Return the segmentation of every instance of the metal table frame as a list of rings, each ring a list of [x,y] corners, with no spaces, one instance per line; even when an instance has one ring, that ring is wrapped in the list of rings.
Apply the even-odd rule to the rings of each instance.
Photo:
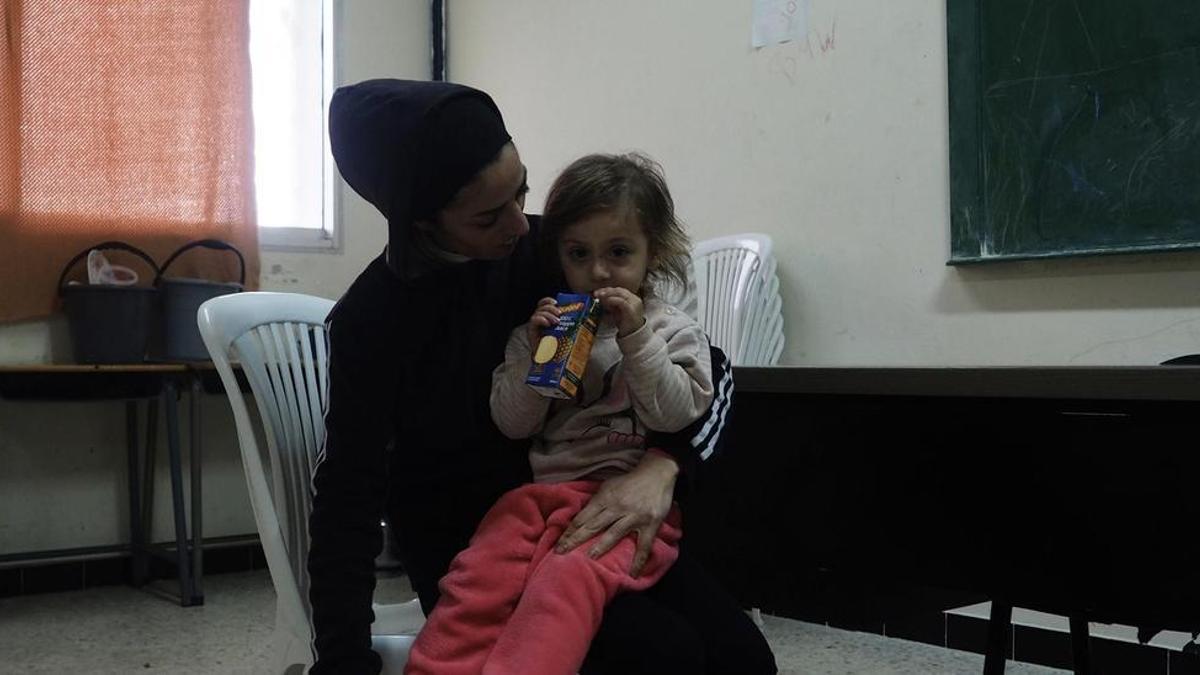
[[[122,400],[125,404],[130,530],[130,544],[88,549],[91,554],[108,550],[129,553],[131,560],[131,582],[139,588],[148,582],[150,557],[163,559],[175,567],[179,590],[177,598],[182,606],[203,605],[202,487],[201,380],[203,366],[178,364],[82,365],[41,364],[24,366],[0,366],[0,398],[15,401],[39,401],[48,402]],[[174,534],[173,547],[148,541],[153,522],[153,492],[159,406],[165,411]],[[189,537],[184,490],[179,415],[181,393],[188,392],[190,431],[190,459],[191,525]],[[51,558],[68,559],[78,556],[78,549],[59,551],[0,555],[0,564]],[[139,402],[146,401],[145,447],[139,446]]]

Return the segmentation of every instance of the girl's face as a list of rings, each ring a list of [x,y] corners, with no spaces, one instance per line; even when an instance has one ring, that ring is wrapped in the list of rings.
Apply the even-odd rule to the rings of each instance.
[[[559,237],[557,246],[560,265],[571,292],[591,294],[599,288],[620,287],[640,295],[650,260],[647,238],[636,219],[613,211],[606,211],[593,214],[565,228]]]
[[[525,168],[514,145],[510,142],[502,149],[497,158],[464,187],[439,214],[437,224],[421,223],[417,226],[432,228],[436,243],[444,250],[474,259],[489,260],[502,259],[512,254],[520,238],[529,232],[528,222],[523,212],[527,188]]]

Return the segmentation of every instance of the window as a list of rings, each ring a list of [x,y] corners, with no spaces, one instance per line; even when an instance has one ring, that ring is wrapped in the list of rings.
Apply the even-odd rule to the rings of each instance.
[[[271,248],[333,249],[337,247],[333,213],[333,166],[326,133],[326,111],[333,84],[332,43],[332,0],[297,2],[293,0],[250,0],[250,53],[252,76],[256,202],[260,244]]]

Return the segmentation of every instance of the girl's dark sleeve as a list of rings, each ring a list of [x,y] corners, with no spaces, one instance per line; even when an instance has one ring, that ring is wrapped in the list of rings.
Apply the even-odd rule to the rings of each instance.
[[[313,477],[313,508],[310,519],[310,550],[308,563],[316,661],[310,672],[316,675],[339,673],[379,673],[381,660],[371,649],[370,626],[373,621],[372,600],[375,585],[374,562],[382,547],[380,524],[386,501],[386,453],[393,431],[396,383],[391,381],[389,343],[376,324],[343,308],[335,308],[330,318],[329,404],[325,419],[328,434]]]
[[[671,455],[678,463],[688,485],[693,482],[702,464],[724,450],[723,434],[731,414],[734,390],[731,364],[722,350],[710,344],[714,395],[712,404],[706,413],[686,428],[674,433],[650,432],[647,441],[647,447],[657,448]]]

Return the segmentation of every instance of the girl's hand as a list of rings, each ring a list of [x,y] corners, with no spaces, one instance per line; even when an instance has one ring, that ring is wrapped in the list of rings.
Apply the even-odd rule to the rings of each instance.
[[[637,295],[624,288],[616,287],[608,287],[596,290],[594,294],[599,300],[605,312],[610,313],[618,329],[618,337],[624,337],[642,327],[645,321],[643,300]]]
[[[550,297],[545,297],[538,301],[537,307],[531,316],[528,326],[528,342],[530,346],[531,356],[536,352],[542,330],[558,324],[560,312],[555,299]]]

